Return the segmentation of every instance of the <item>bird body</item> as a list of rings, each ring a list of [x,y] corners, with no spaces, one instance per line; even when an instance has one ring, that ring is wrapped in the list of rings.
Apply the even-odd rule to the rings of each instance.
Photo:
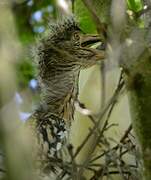
[[[83,46],[82,45],[82,41],[85,43],[80,30],[77,24],[73,18],[69,18],[60,23],[51,26],[51,33],[47,34],[47,36],[41,39],[38,43],[36,59],[38,62],[38,71],[39,69],[38,77],[41,90],[41,99],[39,107],[35,111],[31,117],[27,122],[27,126],[29,126],[31,130],[33,138],[34,144],[36,151],[36,160],[43,172],[50,172],[56,169],[54,161],[58,158],[58,159],[63,160],[63,149],[67,146],[68,142],[68,136],[71,124],[74,118],[74,103],[78,97],[78,83],[80,70],[85,68],[90,67],[96,63],[99,59],[104,59],[104,51],[102,51]],[[91,40],[98,41],[98,37],[91,38]],[[88,43],[88,36],[86,36],[87,41]]]

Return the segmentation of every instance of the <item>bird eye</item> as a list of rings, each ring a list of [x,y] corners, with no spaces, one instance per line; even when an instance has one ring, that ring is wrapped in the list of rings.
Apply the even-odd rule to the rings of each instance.
[[[78,33],[77,32],[73,34],[73,38],[77,41],[80,40],[80,37]]]

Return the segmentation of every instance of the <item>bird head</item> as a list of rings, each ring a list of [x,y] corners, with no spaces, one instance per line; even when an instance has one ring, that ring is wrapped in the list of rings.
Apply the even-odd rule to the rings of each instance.
[[[38,42],[38,46],[36,56],[36,61],[38,58],[39,80],[39,84],[41,89],[42,95],[42,102],[54,113],[58,114],[61,112],[68,112],[62,116],[66,119],[72,119],[71,115],[72,115],[74,110],[73,105],[73,99],[76,99],[78,94],[78,82],[79,74],[80,70],[85,68],[90,67],[95,64],[99,60],[104,59],[104,51],[91,48],[90,44],[101,40],[98,36],[88,35],[84,34],[80,29],[74,18],[69,18],[65,20],[56,24],[50,26],[50,32],[48,33]]]
[[[104,51],[91,48],[89,44],[100,41],[100,40],[99,36],[89,35],[84,34],[81,30],[73,17],[71,17],[59,23],[50,26],[51,31],[47,35],[47,36],[42,39],[41,38],[40,45],[38,48],[39,63],[41,67],[45,67],[48,71],[50,67],[53,72],[53,68],[57,69],[58,68],[62,69],[64,71],[72,70],[90,67],[91,66],[95,64],[98,60],[104,59]],[[41,68],[41,72],[43,68]]]

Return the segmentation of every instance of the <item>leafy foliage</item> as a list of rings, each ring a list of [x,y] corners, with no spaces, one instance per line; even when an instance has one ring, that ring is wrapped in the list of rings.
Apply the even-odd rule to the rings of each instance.
[[[48,0],[43,1],[39,0],[28,0],[20,2],[13,1],[11,5],[14,16],[18,34],[19,39],[22,44],[24,49],[28,48],[28,46],[30,46],[35,42],[36,36],[45,31],[47,25],[50,20],[55,18],[56,9],[55,2],[56,1],[50,0],[52,1]],[[30,58],[30,55],[27,55],[26,52],[25,52],[18,62],[16,67],[17,79],[17,83],[19,88],[26,88],[30,80],[34,77],[33,62],[32,58]],[[28,59],[24,57],[28,56],[28,58]]]
[[[26,59],[22,59],[17,63],[16,67],[17,79],[17,83],[19,86],[19,88],[23,88],[23,89],[27,87],[30,80],[33,78],[34,74],[34,69],[31,62],[31,59],[25,58]]]
[[[80,23],[80,28],[86,33],[96,33],[96,26],[94,22],[90,13],[81,0],[77,0],[75,3],[75,14],[77,17],[77,18]]]
[[[135,12],[139,12],[138,11],[142,10],[143,7],[142,0],[127,0],[128,8],[133,11]]]
[[[110,176],[111,173],[116,173],[122,176],[120,177],[127,178],[132,177],[134,180],[133,175],[137,179],[135,172],[138,176],[138,159],[136,159],[136,164],[127,165],[126,159],[122,157],[129,153],[134,156],[138,153],[136,150],[136,145],[132,142],[136,140],[135,139],[131,141],[131,133],[132,125],[128,132],[126,132],[121,140],[117,144],[114,148],[110,146],[110,139],[105,138],[104,132],[108,130],[112,125],[108,124],[108,120],[111,112],[112,112],[112,107],[117,100],[114,96],[112,97],[116,99],[111,102],[110,106],[103,112],[109,117],[104,124],[104,128],[101,132],[97,130],[98,135],[98,138],[95,137],[94,149],[92,145],[92,149],[91,156],[96,148],[100,148],[100,152],[99,156],[93,159],[90,155],[86,160],[81,166],[83,170],[89,170],[93,171],[92,179],[99,178],[105,176]],[[35,41],[35,37],[41,33],[45,31],[48,21],[53,20],[56,18],[56,11],[57,9],[55,1],[51,0],[51,1],[45,0],[47,1],[33,0],[34,1],[28,0],[20,4],[14,3],[12,5],[12,9],[15,15],[16,23],[18,29],[18,33],[21,41],[24,47],[27,47]],[[92,14],[86,7],[83,0],[75,0],[75,14],[80,24],[81,29],[86,33],[91,33],[93,34],[97,32],[97,27],[96,23]],[[18,85],[22,88],[27,87],[28,83],[34,76],[34,72],[32,64],[32,60],[29,58],[21,58],[19,62],[16,67],[18,80]],[[111,0],[94,0],[93,2],[95,12],[101,23],[109,24],[110,8],[109,3],[111,6]],[[65,170],[68,175],[69,169],[71,172],[74,168],[77,170],[79,169],[78,164],[76,164],[75,158],[84,146],[83,144],[88,140],[86,139],[82,145],[80,150],[78,148],[74,155],[72,151],[73,146],[69,149],[69,153],[71,156],[71,162],[67,162],[68,167],[66,168],[64,164],[61,164]],[[143,5],[141,0],[127,0],[127,8],[133,12],[134,16],[143,9]],[[97,121],[90,116],[89,117],[95,125],[90,131],[90,136],[97,135],[92,132],[97,129]],[[98,165],[96,160],[103,160],[105,159],[105,164],[102,166]],[[132,19],[136,22],[140,20],[138,15],[138,17]],[[104,144],[105,149],[102,149],[102,144]],[[115,169],[119,171],[109,171]],[[118,95],[122,92],[119,90]],[[98,168],[96,172],[96,165]],[[102,115],[100,119],[104,116]],[[134,24],[137,26],[137,23]],[[122,87],[123,89],[123,82]],[[101,143],[101,149],[100,145]]]

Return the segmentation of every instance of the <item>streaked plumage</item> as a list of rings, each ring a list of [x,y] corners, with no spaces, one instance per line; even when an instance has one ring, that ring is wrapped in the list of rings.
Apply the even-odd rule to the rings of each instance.
[[[41,101],[39,107],[28,121],[27,123],[31,128],[32,133],[34,137],[36,152],[36,160],[38,160],[38,167],[45,172],[53,171],[55,168],[51,162],[51,158],[62,158],[63,149],[66,145],[68,141],[68,133],[70,129],[71,124],[74,118],[74,103],[77,98],[78,94],[78,82],[80,70],[94,65],[96,61],[104,58],[104,52],[102,51],[82,46],[83,37],[77,24],[73,18],[69,18],[60,23],[51,26],[51,32],[45,37],[39,41],[37,51],[36,59],[38,62],[39,75],[38,76],[41,89]],[[99,40],[95,36],[93,40]],[[89,36],[84,36],[87,38]],[[92,35],[91,38],[92,41]]]

